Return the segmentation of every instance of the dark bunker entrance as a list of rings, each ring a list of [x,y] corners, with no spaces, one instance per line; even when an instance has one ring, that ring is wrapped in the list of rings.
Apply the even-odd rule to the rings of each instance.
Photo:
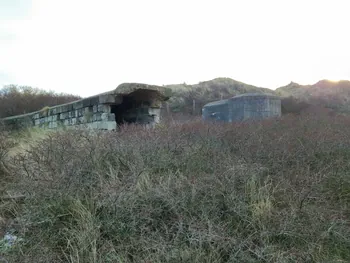
[[[111,113],[114,113],[116,122],[118,126],[125,124],[129,124],[133,123],[138,124],[150,124],[154,123],[155,119],[155,114],[150,114],[150,108],[154,107],[155,103],[159,102],[159,93],[153,90],[139,89],[127,95],[122,96],[122,103],[115,105],[111,105]]]

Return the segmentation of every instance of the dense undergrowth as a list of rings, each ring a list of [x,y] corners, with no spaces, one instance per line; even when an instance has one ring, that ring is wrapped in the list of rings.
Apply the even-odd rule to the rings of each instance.
[[[350,117],[296,117],[286,116],[282,118],[253,123],[233,124],[212,124],[199,121],[182,124],[163,124],[152,130],[134,126],[127,126],[119,132],[96,132],[80,130],[59,131],[48,135],[8,160],[13,180],[7,183],[7,189],[15,189],[27,197],[21,202],[11,201],[11,205],[2,200],[3,209],[0,216],[13,217],[9,228],[24,240],[9,249],[0,250],[0,255],[11,262],[219,262],[350,262],[350,256],[350,135],[349,131]]]

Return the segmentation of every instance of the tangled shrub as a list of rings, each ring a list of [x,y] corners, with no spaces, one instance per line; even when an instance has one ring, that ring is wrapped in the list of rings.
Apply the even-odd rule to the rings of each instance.
[[[293,97],[286,97],[281,99],[281,108],[282,114],[291,114],[289,113],[296,114],[300,114],[309,107],[310,107],[310,104],[304,101],[299,100]]]
[[[350,137],[347,129],[350,119],[346,117],[327,118],[287,116],[281,119],[220,125],[197,121],[182,124],[176,123],[150,130],[137,126],[124,127],[119,133],[109,132],[77,130],[62,131],[52,134],[15,159],[18,175],[22,179],[16,186],[28,195],[19,220],[22,226],[18,230],[26,241],[8,257],[20,263],[24,256],[31,262],[268,262],[331,262],[350,260],[350,231],[347,225],[350,216],[348,208],[350,185],[349,171],[350,167]]]
[[[10,139],[9,134],[9,133],[3,123],[0,122],[0,178],[5,178],[3,177],[9,174],[9,173],[7,165],[7,158],[9,151],[14,145],[15,143]]]

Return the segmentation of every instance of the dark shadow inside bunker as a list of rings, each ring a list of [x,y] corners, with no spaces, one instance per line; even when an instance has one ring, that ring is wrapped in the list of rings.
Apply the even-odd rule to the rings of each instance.
[[[139,89],[127,95],[122,96],[122,102],[119,104],[111,105],[111,111],[115,116],[115,120],[118,126],[126,124],[152,124],[155,120],[155,115],[149,113],[149,110],[157,99],[157,91],[151,91],[147,90]]]

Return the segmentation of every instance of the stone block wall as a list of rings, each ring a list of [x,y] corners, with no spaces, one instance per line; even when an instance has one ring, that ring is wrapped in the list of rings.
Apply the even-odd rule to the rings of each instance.
[[[151,106],[152,103],[163,99],[158,91],[159,87],[153,88],[148,85],[142,84],[130,84],[130,91],[128,94],[124,88],[122,94],[115,91],[110,92],[94,96],[66,104],[50,107],[46,107],[39,111],[26,114],[9,117],[2,120],[5,124],[15,129],[36,126],[51,129],[62,127],[80,126],[95,129],[112,130],[116,130],[118,125],[116,115],[120,117],[124,120],[130,119],[137,123],[154,126],[152,125],[159,122],[160,111],[160,107]],[[146,102],[146,107],[141,105]],[[135,101],[135,107],[133,101]]]
[[[116,128],[115,115],[111,111],[110,105],[105,105],[101,104],[93,105],[83,104],[82,101],[78,101],[72,103],[43,109],[39,111],[23,115],[10,117],[4,119],[4,123],[15,128],[22,128],[35,126],[52,129],[61,127],[78,126],[76,125],[84,126],[91,128],[111,130],[115,130]]]

